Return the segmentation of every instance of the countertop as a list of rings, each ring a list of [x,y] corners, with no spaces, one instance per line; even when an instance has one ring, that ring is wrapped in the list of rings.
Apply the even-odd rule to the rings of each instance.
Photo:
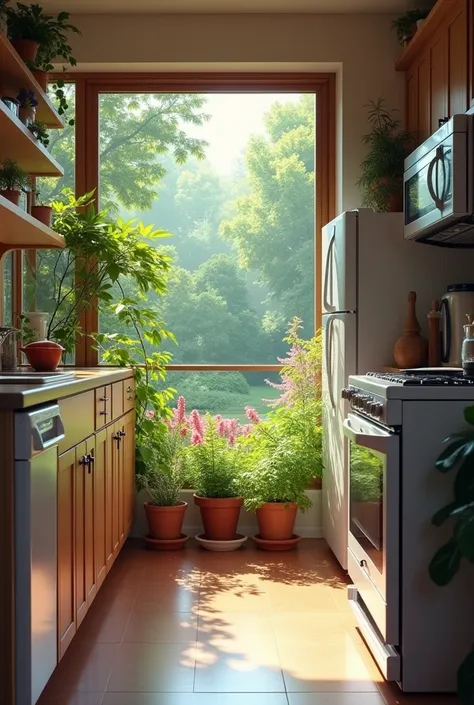
[[[28,384],[0,384],[0,410],[14,410],[26,408],[49,402],[53,402],[104,385],[113,383],[133,376],[133,371],[128,368],[115,368],[102,367],[98,368],[66,368],[76,374],[75,378],[62,381],[59,379],[53,383],[44,385]]]

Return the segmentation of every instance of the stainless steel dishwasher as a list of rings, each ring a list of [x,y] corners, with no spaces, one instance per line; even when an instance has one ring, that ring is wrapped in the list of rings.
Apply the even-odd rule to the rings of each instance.
[[[58,404],[51,404],[15,413],[14,427],[15,439],[15,670],[16,705],[34,705],[39,697],[57,664],[57,479],[58,443],[65,435]]]

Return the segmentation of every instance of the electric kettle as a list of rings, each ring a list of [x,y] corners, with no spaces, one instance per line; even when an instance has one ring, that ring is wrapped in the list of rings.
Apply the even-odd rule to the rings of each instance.
[[[474,283],[462,283],[448,286],[446,295],[445,293],[441,300],[441,329],[442,365],[452,367],[462,367],[462,345],[464,337],[464,327],[466,323],[466,315],[471,315],[474,311]]]

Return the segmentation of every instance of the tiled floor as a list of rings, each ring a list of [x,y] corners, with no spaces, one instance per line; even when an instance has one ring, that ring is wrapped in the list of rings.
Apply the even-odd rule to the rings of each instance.
[[[294,553],[269,554],[257,551],[251,544],[236,553],[212,554],[192,545],[184,551],[166,554],[145,551],[139,542],[132,543],[123,550],[38,705],[385,705],[452,705],[458,701],[453,697],[405,697],[399,690],[384,683],[355,627],[345,595],[345,577],[322,540],[305,540]]]

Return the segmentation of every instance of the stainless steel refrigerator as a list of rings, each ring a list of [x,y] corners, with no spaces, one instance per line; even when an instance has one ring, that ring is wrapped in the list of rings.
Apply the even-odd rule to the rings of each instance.
[[[428,314],[432,300],[440,298],[449,284],[474,281],[474,250],[447,249],[405,240],[403,232],[403,213],[375,213],[367,208],[344,213],[322,229],[322,317],[324,354],[323,371],[323,529],[326,540],[343,567],[347,567],[348,513],[348,450],[342,429],[346,409],[341,394],[349,375],[365,373],[393,363],[393,346],[402,333],[406,316],[408,291],[416,291],[418,319],[426,335]]]

